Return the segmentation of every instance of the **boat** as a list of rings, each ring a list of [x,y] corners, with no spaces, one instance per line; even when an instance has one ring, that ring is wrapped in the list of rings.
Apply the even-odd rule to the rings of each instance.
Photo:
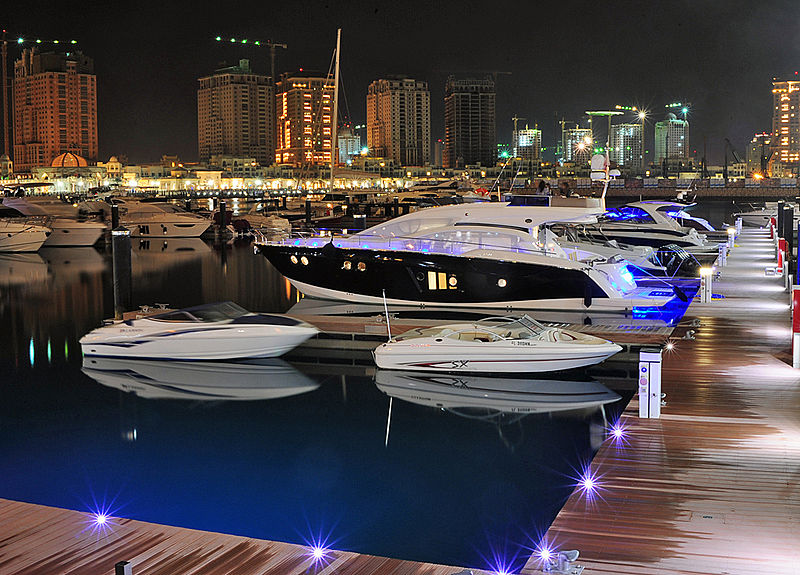
[[[110,217],[112,203],[119,206],[120,216],[120,224],[130,230],[132,237],[149,238],[198,238],[212,226],[212,220],[184,211],[175,205],[165,202],[146,202],[129,199],[114,198],[107,200],[95,200],[79,203],[79,209],[84,213],[101,213],[105,219]]]
[[[428,208],[399,217],[350,236],[300,237],[256,242],[255,249],[264,256],[305,295],[317,298],[379,304],[384,302],[400,305],[437,305],[515,309],[588,309],[624,312],[636,307],[660,307],[678,293],[671,287],[638,287],[623,258],[605,258],[589,252],[577,259],[566,252],[547,228],[555,222],[594,221],[596,214],[605,211],[602,202],[575,202],[564,205],[527,205],[513,200],[509,202],[476,203]]]
[[[696,229],[682,226],[677,220],[666,213],[674,208],[674,202],[639,201],[626,204],[608,210],[597,218],[597,222],[583,226],[584,233],[596,239],[611,240],[626,244],[659,248],[666,246],[676,246],[687,251],[706,252],[717,251],[717,244],[709,245],[706,235],[698,233]]]
[[[45,242],[50,234],[50,229],[43,226],[27,223],[0,219],[0,252],[35,252],[39,250]]]
[[[0,212],[0,217],[7,218],[18,218],[22,220],[49,228],[51,232],[44,244],[45,247],[83,247],[94,246],[108,227],[101,222],[79,221],[77,208],[63,202],[56,197],[27,196],[3,198],[3,208]]]
[[[146,309],[120,321],[114,321],[87,334],[79,340],[85,357],[98,356],[166,360],[217,360],[277,357],[299,345],[319,332],[315,327],[302,321],[281,315],[252,313],[230,301],[177,309]]]
[[[519,318],[495,317],[473,322],[465,322],[411,330],[377,347],[373,353],[378,368],[418,371],[450,371],[480,373],[533,373],[565,370],[597,364],[620,351],[621,347],[607,340],[583,333],[546,326],[524,314]]]
[[[419,405],[445,410],[461,415],[475,415],[477,409],[486,412],[524,414],[561,412],[591,409],[619,400],[620,396],[597,381],[574,381],[568,380],[496,377],[462,374],[429,374],[405,371],[377,370],[375,377],[376,386],[388,396]]]
[[[318,388],[319,384],[301,373],[285,361],[278,359],[251,360],[246,362],[227,362],[157,361],[136,359],[97,357],[84,357],[82,371],[100,384],[148,399],[184,399],[196,401],[227,401],[234,400],[247,401],[276,399],[310,392]]]

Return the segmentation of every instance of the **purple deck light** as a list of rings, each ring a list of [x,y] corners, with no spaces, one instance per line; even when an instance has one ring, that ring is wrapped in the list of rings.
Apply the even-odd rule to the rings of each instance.
[[[108,516],[106,514],[102,513],[96,513],[98,514],[94,514],[94,522],[96,526],[101,527],[105,526],[106,525],[108,520]]]

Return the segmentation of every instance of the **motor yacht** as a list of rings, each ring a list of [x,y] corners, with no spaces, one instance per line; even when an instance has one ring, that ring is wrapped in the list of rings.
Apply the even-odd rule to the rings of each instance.
[[[156,361],[136,359],[97,357],[84,357],[82,371],[100,384],[149,399],[185,399],[195,401],[226,401],[235,400],[246,401],[276,399],[306,393],[317,389],[320,385],[281,359],[252,360],[247,362]]]
[[[177,206],[164,202],[145,202],[124,198],[115,198],[111,200],[96,200],[79,203],[79,209],[85,213],[101,213],[105,219],[110,217],[112,202],[120,207],[120,223],[131,231],[131,237],[152,238],[198,238],[211,227],[213,221],[182,210]]]
[[[597,222],[583,226],[585,233],[596,239],[617,241],[626,244],[661,248],[667,245],[673,245],[686,250],[695,251],[716,251],[718,246],[708,244],[706,235],[698,233],[696,229],[683,226],[673,217],[665,213],[673,208],[674,202],[655,202],[641,201],[626,204],[622,206],[610,209],[597,218]]]
[[[300,237],[256,243],[256,250],[263,255],[304,294],[313,297],[364,303],[382,303],[384,296],[388,303],[403,305],[438,305],[516,309],[592,309],[624,312],[638,306],[661,306],[675,295],[671,287],[653,288],[638,287],[622,258],[610,259],[587,252],[575,256],[566,252],[548,227],[555,222],[593,221],[603,207],[520,205],[512,201],[455,205],[430,208],[402,216],[350,236]]]
[[[396,369],[418,371],[451,371],[481,373],[527,373],[556,371],[584,367],[601,362],[623,349],[612,342],[583,333],[545,326],[526,315],[518,318],[489,318],[475,322],[456,323],[429,328],[418,328],[405,333],[377,347],[374,354],[377,366],[383,369]]]
[[[319,332],[314,326],[286,316],[252,313],[232,302],[222,302],[175,310],[145,310],[121,321],[116,321],[92,331],[80,339],[84,356],[98,356],[166,360],[217,360],[277,357],[299,345]]]
[[[459,415],[467,415],[466,410],[470,410],[469,415],[475,415],[475,411],[523,414],[558,412],[591,409],[619,400],[620,396],[597,381],[574,381],[566,380],[496,377],[462,374],[429,374],[405,371],[377,370],[375,377],[376,386],[388,396],[412,403],[453,412]]]
[[[8,197],[2,200],[3,208],[0,212],[0,217],[7,218],[12,217],[49,228],[51,232],[44,244],[45,247],[84,247],[93,246],[100,238],[106,229],[106,225],[100,222],[86,221],[79,221],[77,209],[70,204],[66,204],[56,197],[36,196]]]
[[[29,223],[0,219],[0,252],[35,252],[39,250],[45,242],[50,234],[50,229],[46,227]]]

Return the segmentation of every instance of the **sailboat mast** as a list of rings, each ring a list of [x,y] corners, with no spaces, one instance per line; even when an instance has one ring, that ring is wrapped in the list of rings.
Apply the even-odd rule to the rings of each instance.
[[[338,118],[339,73],[341,33],[341,27],[337,31],[337,38],[335,58],[334,91],[334,96],[331,126],[331,152],[330,175],[330,193],[334,193],[334,167],[338,158],[338,142],[337,138]]]

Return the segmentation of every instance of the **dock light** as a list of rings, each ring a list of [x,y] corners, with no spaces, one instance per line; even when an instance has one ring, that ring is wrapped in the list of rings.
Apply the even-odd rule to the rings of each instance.
[[[669,351],[673,351],[675,347],[675,346],[674,342],[670,341],[668,341],[665,345],[665,350]]]
[[[553,559],[555,553],[548,545],[544,545],[538,549],[537,554],[540,560],[546,563]]]
[[[101,527],[105,526],[106,525],[108,520],[108,516],[104,513],[94,514],[94,522],[96,526]]]
[[[611,435],[616,441],[620,441],[624,439],[625,435],[625,429],[621,424],[617,423],[612,426],[611,431]]]
[[[711,276],[713,272],[713,268],[709,267],[701,267],[699,271],[701,277],[709,277]]]

